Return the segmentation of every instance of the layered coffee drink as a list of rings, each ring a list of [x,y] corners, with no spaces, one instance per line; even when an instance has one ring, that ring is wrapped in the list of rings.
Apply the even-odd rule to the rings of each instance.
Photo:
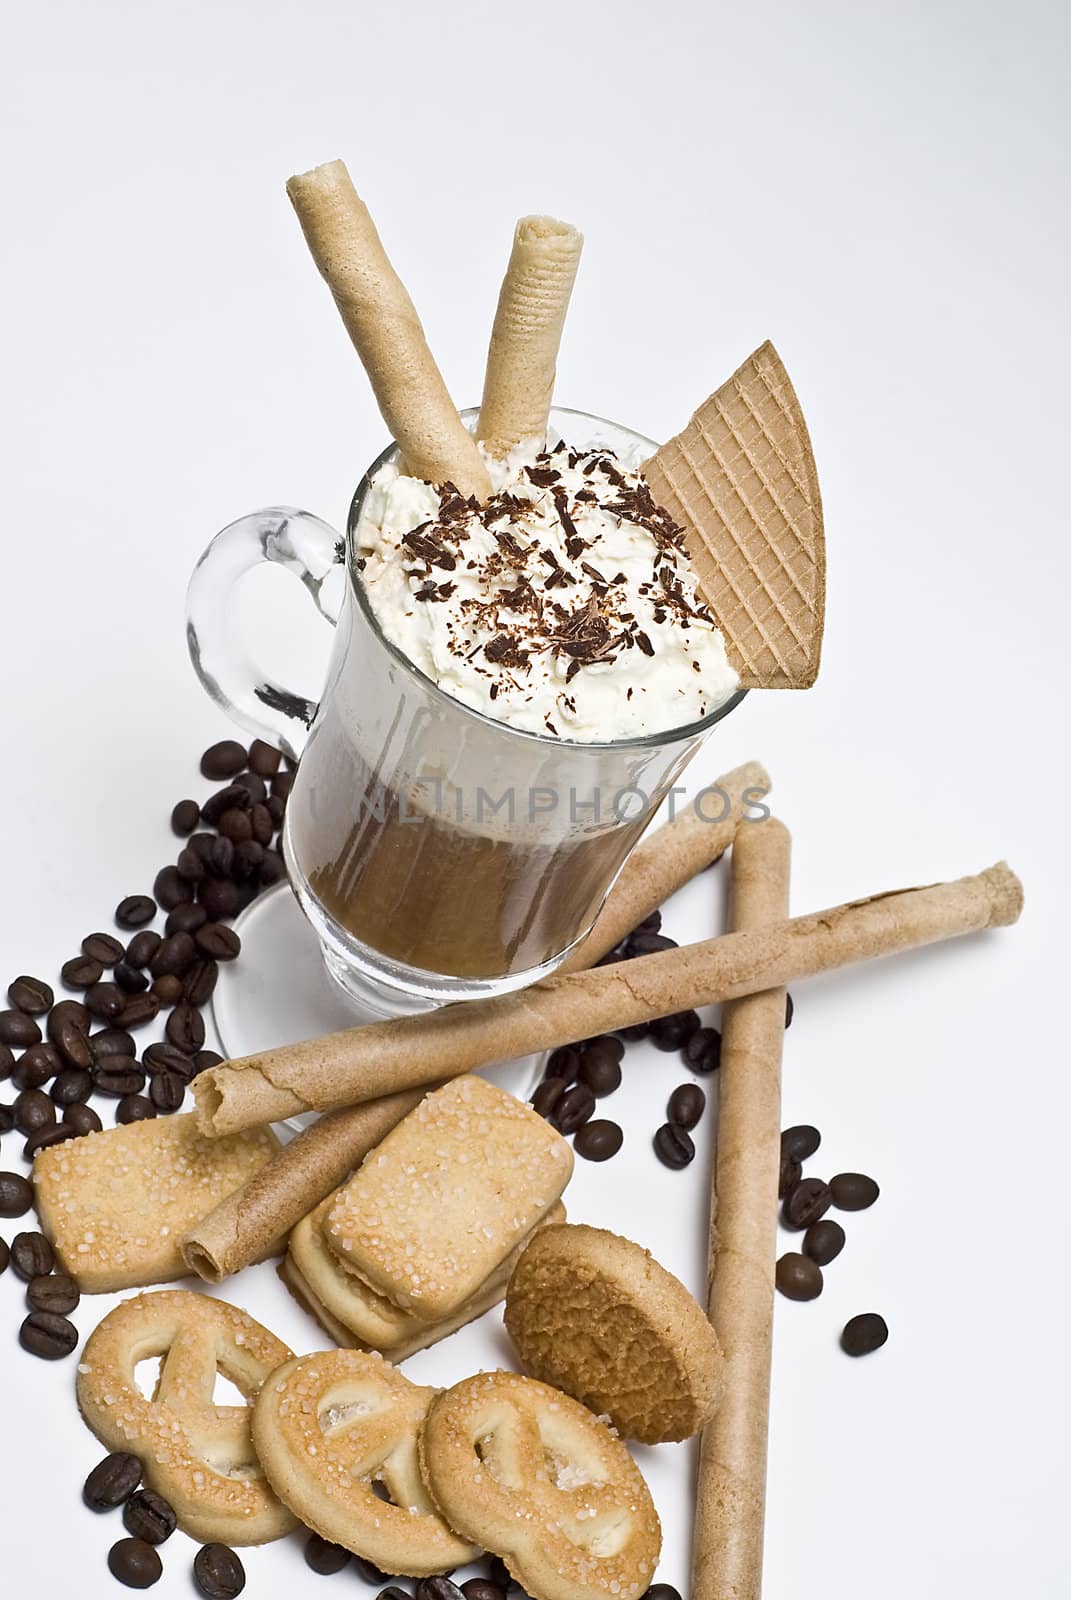
[[[717,622],[699,596],[680,527],[655,503],[638,470],[607,448],[575,448],[561,442],[553,450],[516,448],[504,458],[485,457],[494,492],[482,501],[405,474],[389,459],[377,469],[356,502],[348,555],[354,598],[341,623],[327,693],[305,752],[289,818],[289,845],[298,873],[332,921],[352,940],[399,969],[476,982],[538,976],[585,934],[630,850],[698,743],[702,727],[737,687]]]

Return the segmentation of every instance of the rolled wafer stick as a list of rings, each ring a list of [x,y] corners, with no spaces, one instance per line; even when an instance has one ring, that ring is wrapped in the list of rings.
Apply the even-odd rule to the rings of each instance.
[[[889,892],[814,914],[579,973],[554,976],[527,989],[490,1000],[455,1003],[421,1015],[367,1025],[223,1064],[199,1074],[193,1085],[200,1126],[206,1134],[220,1135],[310,1109],[326,1110],[454,1076],[491,1064],[690,1008],[735,998],[840,967],[1017,920],[1022,904],[1022,885],[1004,862],[976,876],[922,888]]]
[[[209,1282],[217,1282],[282,1248],[292,1227],[346,1178],[368,1153],[424,1096],[421,1088],[387,1096],[325,1116],[294,1138],[272,1161],[255,1175],[258,1181],[246,1183],[200,1221],[181,1239],[180,1250],[187,1267]]]
[[[495,455],[505,455],[514,445],[531,440],[545,441],[560,342],[583,243],[582,235],[572,226],[544,216],[528,216],[518,222],[493,326],[476,437]]]
[[[712,1192],[708,1310],[726,1362],[722,1403],[704,1432],[701,1446],[692,1563],[692,1600],[760,1600],[761,1589],[780,1140],[781,1062],[785,1022],[785,990],[780,987],[732,1001],[723,1008],[717,1139]],[[773,821],[760,827],[742,829],[733,847],[731,926],[736,931],[754,930],[785,919],[788,909],[790,836],[780,823]]]
[[[407,472],[434,484],[452,481],[462,493],[483,500],[491,494],[490,478],[474,441],[462,423],[429,348],[413,303],[390,263],[371,218],[355,190],[344,163],[336,160],[290,178],[286,187],[314,261],[330,289],[347,330],[364,365],[390,433],[400,447]]]

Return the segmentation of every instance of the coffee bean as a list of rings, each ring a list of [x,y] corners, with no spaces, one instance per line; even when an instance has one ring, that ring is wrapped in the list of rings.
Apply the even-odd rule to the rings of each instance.
[[[407,1590],[397,1585],[389,1585],[383,1588],[377,1596],[377,1600],[412,1600]]]
[[[106,1021],[112,1021],[121,1014],[127,1003],[127,996],[118,986],[110,982],[98,982],[89,987],[85,994],[85,1005],[93,1016]]]
[[[234,959],[241,953],[241,939],[233,929],[222,924],[210,922],[198,930],[194,937],[197,950],[207,957],[216,961],[226,961]]]
[[[167,1022],[165,1031],[168,1041],[178,1049],[191,1056],[205,1044],[205,1023],[199,1011],[191,1004],[185,1002],[176,1006]]]
[[[565,1045],[557,1048],[550,1053],[544,1072],[545,1079],[557,1078],[569,1085],[576,1081],[581,1063],[581,1054],[579,1045]]]
[[[165,931],[168,936],[178,933],[195,934],[207,921],[207,913],[202,906],[192,901],[187,901],[175,908],[169,913],[165,923]]]
[[[176,862],[176,871],[186,884],[195,884],[201,880],[205,874],[206,868],[205,861],[199,851],[188,846],[180,852]]]
[[[840,1339],[841,1348],[850,1356],[857,1357],[872,1353],[884,1345],[889,1337],[888,1327],[883,1317],[876,1313],[863,1313],[855,1316],[849,1320],[842,1331]]]
[[[76,1103],[85,1101],[92,1092],[93,1080],[89,1070],[67,1066],[61,1069],[51,1087],[51,1097],[56,1104],[62,1107],[68,1107]]]
[[[776,1262],[775,1281],[777,1289],[788,1298],[797,1301],[810,1301],[821,1293],[823,1286],[822,1273],[817,1263],[807,1255],[789,1251]]]
[[[188,1082],[194,1073],[193,1062],[191,1058],[171,1044],[163,1041],[148,1046],[143,1054],[142,1065],[151,1074],[167,1071],[174,1073],[184,1082]]]
[[[714,1027],[701,1027],[692,1034],[683,1047],[682,1054],[685,1063],[695,1072],[705,1074],[715,1071],[720,1067],[721,1053],[721,1033]]]
[[[667,1109],[668,1121],[687,1131],[692,1130],[701,1120],[706,1104],[706,1096],[700,1087],[693,1083],[684,1083],[674,1090],[668,1102]]]
[[[126,1030],[118,1027],[109,1027],[90,1035],[89,1043],[95,1061],[100,1061],[109,1056],[119,1055],[136,1056],[137,1048],[134,1038]]]
[[[193,1058],[194,1075],[201,1072],[223,1064],[224,1058],[217,1052],[210,1050],[199,1050]]]
[[[659,1583],[651,1586],[641,1600],[682,1600],[679,1592],[671,1585],[664,1583]]]
[[[112,968],[124,956],[124,947],[121,942],[106,932],[96,932],[86,936],[81,943],[82,955],[97,962],[106,969]]]
[[[157,1546],[165,1542],[177,1528],[177,1516],[171,1505],[159,1495],[148,1489],[137,1489],[127,1500],[123,1508],[123,1523],[129,1534],[153,1546]]]
[[[118,1024],[124,1029],[136,1028],[154,1020],[159,1013],[160,1001],[150,993],[131,996],[117,1020]]]
[[[655,1020],[650,1025],[650,1037],[657,1048],[667,1051],[681,1049],[700,1028],[700,1020],[697,1012],[690,1010],[669,1015]]]
[[[266,804],[255,801],[249,813],[251,828],[252,841],[259,845],[262,849],[266,849],[271,843],[275,829],[275,825]]]
[[[151,1081],[149,1091],[153,1105],[159,1111],[165,1114],[170,1114],[180,1110],[185,1096],[185,1085],[182,1079],[172,1072],[163,1071],[155,1074]]]
[[[219,879],[206,879],[198,888],[198,901],[204,908],[212,922],[235,916],[241,908],[242,899],[239,886],[231,881]]]
[[[232,864],[231,875],[237,883],[245,883],[255,875],[259,870],[264,858],[264,847],[252,838],[236,845]]]
[[[641,1040],[648,1037],[650,1030],[649,1023],[641,1023],[619,1028],[614,1031],[621,1040],[632,1042]]]
[[[27,1048],[41,1042],[42,1034],[36,1021],[24,1011],[16,1010],[1,1010],[0,1015],[0,1045],[6,1045],[13,1048]]]
[[[506,1600],[505,1592],[495,1584],[485,1579],[475,1578],[467,1581],[461,1585],[461,1593],[465,1596],[465,1600]]]
[[[0,1135],[10,1132],[14,1129],[14,1111],[11,1105],[0,1103]]]
[[[124,959],[115,966],[113,973],[113,981],[127,994],[141,993],[149,987],[149,980],[143,972]]]
[[[47,1013],[55,1001],[52,988],[41,979],[24,975],[16,978],[8,988],[8,998],[14,1008],[32,1016],[39,1016]]]
[[[839,1255],[845,1244],[845,1234],[841,1225],[834,1220],[826,1218],[815,1223],[807,1229],[802,1242],[802,1251],[820,1266],[826,1266]]]
[[[493,1556],[488,1559],[488,1567],[490,1579],[496,1586],[506,1593],[515,1582],[501,1557]]]
[[[676,941],[658,932],[641,932],[629,937],[624,946],[624,957],[628,959],[659,953],[678,948]]]
[[[532,1107],[540,1117],[551,1118],[568,1086],[564,1078],[552,1077],[543,1080],[538,1086],[531,1098]]]
[[[150,963],[150,970],[154,978],[165,976],[182,976],[196,958],[196,948],[193,935],[186,933],[176,933],[163,940],[157,949]]]
[[[139,1092],[144,1088],[145,1074],[125,1057],[106,1058],[108,1062],[123,1062],[121,1066],[99,1064],[94,1071],[94,1083],[97,1093],[112,1098],[120,1099]]]
[[[152,930],[146,929],[134,936],[127,947],[126,960],[131,966],[142,969],[149,965],[162,940],[160,934]]]
[[[863,1174],[848,1172],[835,1175],[830,1181],[833,1206],[843,1211],[855,1212],[869,1208],[877,1199],[880,1192],[879,1187],[873,1179]]]
[[[182,980],[182,1001],[192,1007],[202,1007],[210,1000],[218,981],[219,965],[213,960],[201,960],[194,962]]]
[[[244,1590],[246,1579],[243,1565],[234,1551],[224,1544],[214,1543],[203,1546],[198,1552],[194,1561],[193,1572],[196,1585],[200,1593],[208,1600],[232,1600]]]
[[[157,907],[155,901],[144,895],[133,895],[123,899],[116,908],[115,919],[120,926],[126,928],[139,928],[150,922],[156,914]]]
[[[259,880],[262,888],[266,888],[284,880],[287,876],[286,864],[281,853],[276,850],[267,850],[259,872]]]
[[[802,1178],[785,1200],[782,1211],[782,1219],[785,1227],[797,1231],[807,1229],[824,1215],[832,1203],[832,1195],[829,1187],[823,1180],[816,1178]]]
[[[83,1136],[89,1133],[102,1131],[102,1123],[98,1114],[89,1105],[75,1104],[65,1107],[63,1125],[70,1129],[73,1136]]]
[[[145,1589],[154,1585],[162,1575],[163,1569],[161,1560],[156,1550],[143,1539],[130,1537],[120,1540],[110,1550],[108,1556],[109,1572],[123,1585],[136,1589]]]
[[[116,1124],[125,1125],[135,1122],[154,1119],[157,1115],[157,1109],[149,1098],[140,1094],[130,1094],[124,1096],[117,1105],[115,1115]]]
[[[0,1276],[6,1271],[9,1260],[9,1248],[5,1240],[0,1237]]]
[[[778,1197],[783,1199],[790,1195],[800,1182],[802,1175],[802,1166],[800,1162],[786,1153],[782,1150],[780,1157],[779,1179],[778,1186]]]
[[[785,1030],[789,1028],[792,1022],[794,1013],[794,1004],[793,999],[790,993],[786,993],[785,1022]]]
[[[80,1301],[80,1292],[74,1280],[62,1273],[52,1273],[29,1279],[26,1292],[27,1302],[33,1310],[65,1315],[76,1309]]]
[[[248,811],[233,807],[224,812],[219,822],[220,833],[236,845],[251,839],[253,833],[251,816]]]
[[[188,898],[189,886],[184,882],[174,865],[164,866],[158,873],[154,881],[153,892],[158,905],[165,910],[170,910],[182,903]]]
[[[371,1585],[381,1584],[389,1581],[390,1575],[385,1572],[368,1559],[360,1556],[355,1556],[353,1564],[360,1577],[367,1583]],[[377,1485],[373,1482],[373,1492],[377,1492]]]
[[[42,1359],[51,1360],[61,1359],[71,1354],[78,1345],[79,1335],[74,1325],[65,1317],[46,1312],[32,1312],[24,1319],[19,1331],[19,1341],[21,1346],[30,1353]]]
[[[579,1076],[580,1081],[586,1084],[598,1099],[613,1093],[620,1085],[622,1077],[621,1060],[624,1048],[620,1041],[607,1037],[588,1041],[582,1049]]]
[[[152,993],[158,1001],[162,1007],[169,1008],[177,1004],[182,997],[182,980],[175,975],[164,975],[155,979],[152,985]]]
[[[217,780],[232,777],[245,767],[249,758],[246,750],[236,740],[225,740],[212,745],[203,752],[200,762],[200,769],[202,776],[210,780]]]
[[[25,1282],[51,1272],[54,1264],[54,1252],[47,1238],[38,1231],[26,1231],[16,1235],[10,1246],[11,1267],[15,1274]]]
[[[807,1125],[796,1125],[783,1131],[781,1135],[781,1146],[782,1152],[801,1162],[805,1161],[815,1154],[821,1143],[821,1136],[817,1128]]]
[[[56,1121],[55,1108],[50,1097],[40,1089],[29,1089],[21,1092],[14,1101],[13,1108],[16,1128],[25,1135],[29,1135]]]
[[[662,914],[660,910],[656,909],[635,926],[628,937],[632,938],[642,934],[656,934],[660,932],[662,925]]]
[[[617,1123],[607,1119],[596,1119],[588,1122],[578,1131],[574,1140],[574,1148],[577,1154],[589,1161],[600,1162],[610,1159],[620,1150],[623,1142],[623,1133]]]
[[[293,770],[277,772],[270,780],[270,786],[272,794],[281,798],[285,801],[289,796],[297,774]]]
[[[252,804],[252,797],[242,785],[232,784],[216,791],[203,803],[201,810],[202,819],[211,827],[217,827],[225,812],[231,809],[248,809]]]
[[[0,1081],[9,1077],[15,1062],[15,1056],[8,1045],[0,1045]]]
[[[142,1474],[142,1464],[138,1457],[129,1452],[114,1452],[105,1457],[88,1475],[83,1488],[83,1502],[93,1512],[103,1512],[119,1506],[131,1495],[141,1482]]]
[[[281,752],[260,739],[254,739],[249,748],[248,755],[248,765],[253,773],[263,778],[268,778],[278,771],[281,763]]]
[[[31,1163],[40,1151],[61,1143],[75,1136],[72,1129],[64,1121],[42,1126],[27,1138],[23,1146],[23,1158]]]
[[[659,1128],[654,1136],[654,1149],[660,1161],[666,1166],[673,1169],[682,1169],[694,1159],[695,1148],[688,1132],[669,1122]]]
[[[416,1600],[463,1600],[461,1589],[447,1576],[432,1576],[423,1578],[417,1583],[415,1592]]]
[[[32,1189],[28,1181],[17,1173],[0,1171],[0,1217],[12,1219],[21,1217],[31,1209],[33,1198]]]
[[[191,799],[184,799],[175,804],[171,814],[171,826],[174,833],[181,837],[189,835],[196,829],[200,814],[200,808],[197,802]]]
[[[234,864],[235,848],[233,841],[224,837],[216,837],[206,859],[206,865],[209,872],[214,878],[225,879],[232,874]]]
[[[565,1136],[572,1134],[591,1118],[595,1109],[595,1098],[591,1090],[586,1084],[578,1082],[566,1090],[559,1101],[550,1119],[553,1126]]]
[[[94,1058],[86,1027],[79,1024],[72,1018],[66,1018],[60,1025],[54,1037],[57,1048],[64,1061],[70,1066],[79,1070],[87,1070],[92,1066]]]
[[[304,1555],[307,1565],[315,1572],[321,1575],[331,1575],[341,1570],[350,1563],[351,1554],[345,1547],[331,1543],[314,1533],[309,1536],[304,1548]]]
[[[264,803],[275,828],[280,828],[285,815],[285,802],[280,796],[270,795]]]
[[[215,833],[203,830],[195,833],[188,839],[188,848],[196,852],[206,865],[216,838]]]
[[[11,1080],[17,1089],[39,1088],[50,1081],[62,1067],[62,1059],[56,1047],[50,1043],[43,1042],[27,1049],[15,1064],[11,1073]]]

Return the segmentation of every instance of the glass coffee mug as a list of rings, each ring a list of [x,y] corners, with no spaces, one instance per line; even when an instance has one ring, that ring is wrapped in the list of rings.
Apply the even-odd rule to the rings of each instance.
[[[740,690],[702,720],[675,729],[604,743],[573,743],[513,728],[451,698],[408,660],[380,630],[357,566],[358,532],[369,481],[397,453],[393,444],[372,464],[352,499],[345,543],[325,523],[305,512],[271,507],[225,527],[204,552],[189,585],[187,634],[193,663],[208,693],[244,728],[301,760],[285,814],[284,853],[293,890],[319,939],[327,970],[359,1007],[376,1015],[396,1015],[452,1000],[491,996],[524,987],[552,972],[587,934],[623,864],[664,797],[709,733],[744,697]],[[264,561],[280,564],[299,578],[336,631],[327,680],[318,704],[281,686],[257,668],[229,623],[233,585],[251,568]],[[548,436],[579,448],[608,447],[631,466],[643,462],[657,446],[630,430],[584,413],[554,408]],[[342,593],[327,579],[343,563]]]

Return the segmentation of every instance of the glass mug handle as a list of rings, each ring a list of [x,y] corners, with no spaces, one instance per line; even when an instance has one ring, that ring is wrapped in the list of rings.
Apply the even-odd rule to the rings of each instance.
[[[231,622],[231,606],[235,586],[245,574],[266,561],[293,573],[310,593],[319,611],[333,625],[337,622],[343,589],[326,581],[342,560],[343,542],[334,530],[313,514],[290,507],[269,507],[236,520],[215,536],[196,565],[187,590],[187,641],[192,663],[207,693],[244,729],[278,747],[294,760],[300,757],[318,701],[281,685],[259,667]]]

